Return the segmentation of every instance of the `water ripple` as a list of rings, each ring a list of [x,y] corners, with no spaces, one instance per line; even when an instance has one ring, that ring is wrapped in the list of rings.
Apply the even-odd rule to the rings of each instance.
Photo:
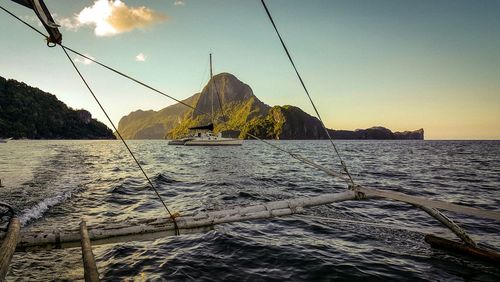
[[[499,281],[500,273],[498,267],[458,255],[432,249],[422,239],[427,232],[450,237],[449,232],[425,213],[406,204],[385,200],[337,203],[305,210],[303,214],[291,217],[220,225],[208,233],[161,238],[154,241],[104,245],[93,247],[101,277],[105,280],[236,281],[291,281],[372,280]],[[0,188],[0,200],[11,203],[20,213],[26,228],[36,230],[51,227],[77,226],[81,218],[86,218],[90,225],[167,216],[160,202],[121,144],[115,141],[13,141],[2,145],[0,153],[0,173],[5,187]],[[170,146],[160,141],[130,141],[131,149],[135,152],[154,185],[173,211],[190,214],[200,211],[226,209],[245,204],[252,204],[300,196],[312,196],[346,190],[345,183],[335,181],[325,174],[258,143],[249,141],[239,148],[214,148]],[[500,210],[500,142],[478,141],[338,141],[338,147],[357,182],[369,187],[375,187],[492,210]],[[8,280],[83,280],[79,250],[71,249],[50,252],[16,253]],[[500,249],[500,223],[447,212],[448,217],[459,223],[483,246]],[[338,161],[331,152],[331,145],[325,141],[271,141],[335,170],[341,171]]]

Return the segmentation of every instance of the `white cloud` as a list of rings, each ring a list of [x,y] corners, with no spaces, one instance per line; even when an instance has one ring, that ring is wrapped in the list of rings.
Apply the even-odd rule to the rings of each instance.
[[[63,28],[70,31],[77,31],[81,25],[77,19],[75,18],[69,18],[61,17],[57,14],[53,14],[54,20],[55,23],[59,25]]]
[[[185,5],[185,0],[175,0],[174,5],[177,6],[181,5]]]
[[[81,25],[77,19],[76,18],[68,18],[62,17],[55,13],[53,14],[52,14],[55,23],[60,26],[66,30],[73,31],[77,31],[78,29]],[[29,23],[35,24],[39,27],[43,27],[43,26],[40,20],[35,16],[23,16],[22,19]]]
[[[147,56],[142,53],[139,53],[135,58],[136,61],[142,62],[146,61],[147,57]]]
[[[84,58],[79,56],[73,59],[74,62],[86,65],[89,65],[93,63],[92,61],[86,58]],[[92,59],[96,59],[91,56],[87,54],[83,54],[86,56]]]
[[[83,25],[88,25],[94,27],[94,32],[96,36],[111,36],[122,33],[131,31],[138,28],[144,28],[164,21],[168,18],[163,14],[154,11],[144,6],[136,7],[128,7],[126,4],[119,0],[95,0],[93,5],[85,8],[76,15],[75,16],[75,21],[60,21],[59,24],[63,25],[67,28],[77,28]]]

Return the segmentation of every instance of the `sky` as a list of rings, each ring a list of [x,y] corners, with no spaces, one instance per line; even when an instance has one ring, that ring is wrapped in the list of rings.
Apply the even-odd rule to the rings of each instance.
[[[337,129],[353,129],[383,126],[395,131],[424,129],[426,139],[500,139],[500,1],[430,0],[411,1],[397,0],[310,0],[267,0],[266,2],[327,127]],[[258,98],[269,105],[294,105],[313,115],[313,110],[287,58],[259,0],[170,0],[142,1],[136,0],[90,1],[45,0],[46,4],[60,26],[64,44],[136,78],[178,99],[184,99],[200,91],[209,79],[208,54],[214,53],[214,73],[229,72],[251,87]],[[53,94],[70,107],[88,109],[94,117],[110,125],[68,61],[60,47],[47,48],[43,38],[4,12],[0,10],[0,32],[2,39],[0,46],[0,76],[19,80]],[[176,102],[124,79],[98,66],[71,55],[115,124],[125,115],[136,110],[158,110]],[[33,11],[11,1],[1,1],[0,5],[41,29]]]

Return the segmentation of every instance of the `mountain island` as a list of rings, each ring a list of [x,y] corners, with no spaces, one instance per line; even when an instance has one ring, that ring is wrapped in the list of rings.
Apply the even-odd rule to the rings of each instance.
[[[177,103],[157,111],[151,110],[147,111],[137,110],[120,119],[118,129],[125,139],[172,139],[184,137],[189,134],[189,128],[210,123],[214,120],[214,132],[221,132],[225,135],[235,137],[246,138],[246,133],[250,133],[264,139],[280,139],[285,140],[300,139],[304,140],[313,139],[328,139],[318,119],[308,114],[297,107],[288,105],[271,107],[258,99],[248,85],[242,82],[233,75],[228,73],[221,73],[214,76],[201,91],[182,101],[184,103],[192,106],[196,111],[182,104]],[[424,140],[424,134],[423,129],[413,131],[395,132],[383,127],[374,127],[367,129],[360,129],[353,131],[328,129],[333,139],[379,139],[383,140],[404,139]],[[220,98],[220,104],[217,99],[217,91]],[[214,117],[212,121],[212,106]],[[223,120],[227,122],[216,122]],[[214,100],[212,105],[212,96]]]
[[[115,139],[113,132],[104,124],[92,118],[91,114],[87,111],[82,109],[78,110],[74,110],[56,98],[56,96],[12,79],[7,80],[0,76],[0,138],[4,137],[36,139]]]

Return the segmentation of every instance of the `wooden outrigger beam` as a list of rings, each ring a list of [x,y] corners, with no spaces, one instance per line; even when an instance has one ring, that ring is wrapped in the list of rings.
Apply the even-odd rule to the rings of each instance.
[[[305,197],[271,202],[243,207],[236,207],[226,210],[199,213],[194,215],[177,217],[176,221],[180,234],[188,234],[202,232],[212,229],[214,225],[219,224],[292,215],[299,212],[304,208],[329,204],[342,201],[368,199],[385,198],[399,201],[411,204],[423,210],[443,224],[465,242],[464,246],[478,249],[475,242],[470,238],[464,230],[436,209],[441,208],[467,214],[496,219],[500,219],[500,213],[496,211],[487,211],[434,200],[429,200],[424,198],[406,195],[398,192],[377,190],[358,186],[353,189],[338,193],[328,194],[312,197]],[[88,230],[89,239],[94,245],[139,240],[148,240],[175,235],[175,226],[170,218],[155,218],[133,222],[91,226]],[[80,246],[80,234],[78,229],[56,230],[41,232],[24,232],[17,247],[17,251],[22,251],[41,248],[46,249],[75,247]]]
[[[496,252],[489,250],[482,249],[477,247],[464,244],[429,234],[425,236],[425,241],[431,245],[432,247],[439,248],[456,252],[483,260],[491,262],[497,265],[500,265],[500,254]]]
[[[84,268],[84,277],[86,282],[100,282],[94,255],[92,251],[92,248],[86,224],[86,222],[82,220],[80,224],[81,245],[82,253],[82,257]]]
[[[477,245],[463,229],[442,213],[440,211],[433,207],[432,208],[424,205],[425,204],[430,204],[436,206],[443,207],[445,204],[449,210],[450,208],[458,211],[461,206],[442,202],[438,201],[434,201],[423,199],[417,197],[411,196],[396,192],[388,191],[384,191],[372,189],[362,188],[364,187],[358,187],[359,191],[372,197],[379,198],[386,198],[395,200],[400,201],[411,204],[421,209],[436,219],[444,225],[449,229],[467,245],[470,246],[477,247]],[[478,211],[483,212],[474,208],[462,207],[467,209],[467,211],[472,210],[473,213],[478,213]],[[490,217],[495,216],[494,212]]]
[[[20,223],[19,218],[13,217],[10,221],[8,230],[2,244],[0,248],[0,281],[4,281],[9,268],[10,263],[17,244],[19,240],[20,228]]]
[[[192,216],[183,216],[175,218],[181,234],[187,234],[206,231],[212,229],[214,225],[218,224],[283,216],[290,215],[299,212],[304,208],[328,204],[343,201],[357,199],[357,194],[353,191],[346,191],[341,193],[329,194],[313,197],[308,197],[277,201],[240,208],[235,208],[228,210],[205,212]],[[102,226],[89,226],[88,230],[90,239],[94,245],[135,240],[143,240],[175,235],[175,227],[173,223],[170,219],[161,218],[157,219],[139,221],[134,224],[129,222],[118,224]],[[17,249],[20,251],[39,248],[48,249],[54,248],[77,247],[80,245],[80,235],[78,230],[54,230],[47,232],[31,232],[23,233]]]
[[[369,197],[385,198],[408,203],[419,206],[424,206],[430,208],[440,209],[454,212],[464,214],[485,218],[492,219],[500,221],[500,212],[496,211],[484,210],[466,206],[449,203],[442,201],[435,200],[431,200],[420,197],[408,195],[402,193],[391,191],[387,191],[357,186],[356,190],[363,193]]]
[[[468,246],[477,247],[477,245],[461,227],[459,226],[446,216],[434,208],[427,208],[429,207],[414,205],[416,206],[424,211],[436,219],[447,227]]]

